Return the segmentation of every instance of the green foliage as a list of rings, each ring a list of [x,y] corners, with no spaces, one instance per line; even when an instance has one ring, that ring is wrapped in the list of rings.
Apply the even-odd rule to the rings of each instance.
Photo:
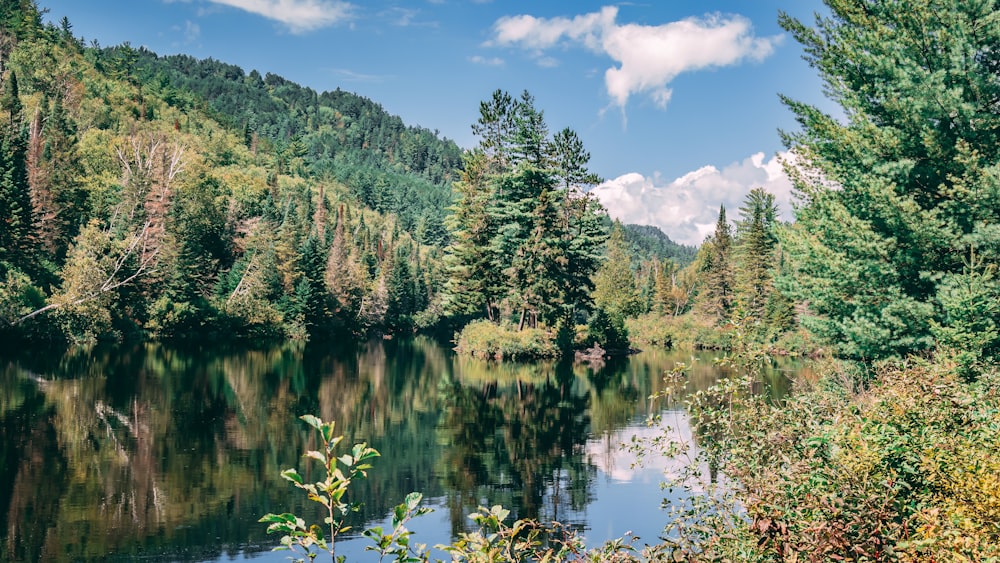
[[[412,531],[408,530],[404,525],[414,517],[429,513],[432,509],[419,506],[423,495],[417,491],[407,494],[404,501],[393,509],[391,523],[392,531],[386,535],[381,527],[366,528],[361,534],[374,542],[374,546],[366,546],[366,550],[378,552],[380,561],[391,555],[398,563],[415,563],[428,560],[426,546],[422,544],[411,544]]]
[[[938,294],[943,314],[942,322],[932,321],[931,330],[940,348],[954,352],[957,361],[959,374],[968,379],[974,379],[1000,351],[1000,286],[995,282],[996,269],[994,263],[984,268],[977,262],[974,253],[970,259],[965,271],[959,274],[946,274],[940,284]]]
[[[601,345],[605,350],[620,351],[629,349],[629,335],[624,318],[619,312],[609,312],[603,308],[597,307],[588,320],[588,341]]]
[[[669,260],[682,267],[686,266],[694,262],[697,254],[697,248],[679,244],[671,240],[658,226],[627,224],[624,228],[626,240],[631,250],[631,255],[633,263],[646,259],[654,258],[661,262]]]
[[[485,320],[469,322],[456,336],[456,352],[480,358],[502,360],[557,358],[561,353],[553,335],[546,331],[538,328],[520,329],[507,325],[497,325]]]
[[[727,220],[724,206],[720,206],[719,215],[714,233],[700,248],[697,267],[704,281],[698,297],[698,304],[701,311],[706,315],[716,318],[720,324],[728,320],[733,302],[733,289],[732,238],[731,227]]]
[[[596,179],[584,168],[589,157],[573,131],[563,130],[550,140],[542,111],[535,108],[533,97],[525,91],[518,100],[499,90],[480,106],[480,118],[472,128],[481,138],[479,147],[467,153],[461,181],[456,186],[459,196],[449,219],[453,242],[447,249],[448,279],[443,303],[446,311],[458,319],[482,316],[496,323],[516,317],[519,328],[537,328],[540,322],[553,327],[560,319],[571,318],[576,310],[590,307],[591,277],[599,261],[599,248],[605,236],[600,220],[604,211],[594,199],[577,191],[579,183]]]
[[[653,313],[647,313],[634,318],[625,320],[625,326],[630,344],[638,349],[648,346],[671,348],[674,344],[674,323],[671,317]]]
[[[248,74],[239,67],[210,59],[198,60],[186,55],[159,57],[147,50],[139,50],[137,63],[142,80],[155,86],[156,92],[170,106],[185,110],[190,106],[205,103],[211,117],[240,132],[241,141],[255,155],[273,151],[278,173],[334,179],[346,186],[350,194],[364,205],[379,212],[398,216],[403,229],[425,244],[446,243],[447,233],[443,226],[444,210],[451,202],[451,185],[461,164],[461,150],[454,142],[440,138],[437,132],[405,125],[399,117],[390,115],[374,101],[339,89],[320,93],[270,73],[262,77],[256,70]]]
[[[70,22],[34,29],[38,13],[33,3],[21,3],[0,14],[3,67],[0,94],[0,260],[28,276],[31,285],[44,291],[45,302],[10,321],[9,331],[36,334],[28,325],[50,317],[65,340],[84,340],[142,333],[156,338],[281,336],[306,339],[335,332],[411,332],[417,315],[428,325],[440,318],[441,255],[425,244],[445,243],[444,210],[451,202],[451,183],[460,164],[460,149],[427,130],[409,127],[368,100],[341,91],[318,94],[273,75],[245,74],[238,67],[181,56],[164,58],[130,45],[82,48],[72,36]],[[419,314],[434,303],[437,313]]]
[[[771,297],[775,293],[772,281],[777,269],[776,258],[777,237],[776,239],[777,206],[773,195],[757,187],[748,194],[740,211],[740,218],[737,222],[737,238],[734,254],[735,264],[735,315],[743,327],[752,333],[752,337],[761,340],[765,339],[768,332],[776,332],[767,321],[778,315],[776,309],[777,301]],[[779,331],[786,327],[775,327]]]
[[[38,260],[31,253],[35,233],[31,200],[26,163],[27,142],[16,74],[12,69],[3,83],[0,93],[0,260],[14,264],[27,271],[32,272]]]
[[[322,448],[306,452],[303,457],[318,461],[323,467],[323,477],[315,482],[308,482],[294,469],[287,469],[281,472],[281,476],[306,494],[309,500],[319,503],[325,511],[324,526],[313,524],[308,525],[302,518],[290,513],[264,515],[259,522],[268,523],[267,533],[282,533],[281,546],[274,549],[302,550],[302,554],[312,560],[316,557],[315,548],[329,553],[334,560],[343,561],[343,557],[336,558],[336,536],[350,528],[344,523],[348,514],[359,511],[359,504],[349,500],[347,493],[352,483],[367,476],[367,470],[371,468],[369,461],[380,455],[377,451],[363,443],[355,444],[348,453],[338,456],[334,453],[344,436],[334,436],[335,423],[323,421],[311,414],[299,417],[317,432]],[[329,531],[329,536],[325,535],[324,527]]]
[[[642,311],[642,304],[634,274],[631,268],[625,239],[624,226],[617,220],[613,225],[607,244],[604,262],[594,276],[594,289],[593,296],[595,306],[620,319],[636,316]]]
[[[21,318],[44,305],[44,294],[41,289],[33,285],[28,275],[5,264],[0,261],[0,271],[3,275],[3,281],[0,285],[0,332],[6,332]]]
[[[746,519],[736,521],[731,533],[714,540],[716,554],[733,549],[748,555],[747,560],[769,560],[773,557],[825,553],[827,558],[864,557],[873,560],[986,560],[997,556],[998,534],[995,525],[1000,498],[997,494],[995,450],[1000,440],[995,414],[997,407],[994,373],[975,384],[964,383],[954,372],[955,365],[945,358],[937,362],[879,366],[868,390],[860,390],[849,375],[831,371],[821,388],[797,395],[780,407],[750,397],[735,387],[694,410],[700,433],[714,437],[706,442],[708,454],[738,485],[738,495],[745,503]]]
[[[784,14],[779,22],[804,46],[808,59],[825,81],[829,95],[848,117],[842,121],[806,104],[785,99],[801,125],[801,131],[785,135],[797,155],[791,173],[804,202],[796,211],[797,221],[782,239],[793,265],[782,283],[795,300],[807,302],[813,315],[803,321],[849,356],[869,360],[903,356],[953,342],[949,327],[964,333],[965,313],[954,314],[956,277],[966,276],[966,257],[974,254],[982,272],[995,267],[1000,257],[996,236],[1000,211],[1000,142],[997,113],[991,101],[1000,96],[994,45],[1000,36],[996,2],[828,1],[830,16],[818,17],[813,28]],[[997,350],[987,342],[976,342],[970,362],[992,361]],[[984,297],[996,292],[996,281],[982,278],[974,282]],[[980,310],[989,317],[985,324],[996,324],[998,311]]]

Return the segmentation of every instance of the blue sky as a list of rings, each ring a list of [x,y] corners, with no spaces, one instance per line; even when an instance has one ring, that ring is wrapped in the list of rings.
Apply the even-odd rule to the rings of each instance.
[[[778,92],[827,108],[816,73],[801,58],[801,47],[776,24],[779,9],[810,22],[820,0],[687,1],[665,0],[618,4],[591,1],[409,0],[357,2],[323,0],[39,0],[52,21],[68,16],[76,34],[108,46],[126,41],[162,54],[185,53],[201,58],[210,57],[264,73],[271,72],[320,91],[341,88],[369,97],[408,123],[438,130],[464,147],[475,145],[470,126],[477,119],[479,103],[499,87],[516,94],[529,89],[552,131],[568,126],[577,131],[592,155],[591,168],[609,181],[595,190],[612,214],[627,221],[658,225],[679,242],[698,243],[710,229],[721,203],[734,213],[748,190],[761,185],[776,193],[788,218],[789,186],[775,157],[782,149],[777,129],[795,129],[794,119],[778,100]]]

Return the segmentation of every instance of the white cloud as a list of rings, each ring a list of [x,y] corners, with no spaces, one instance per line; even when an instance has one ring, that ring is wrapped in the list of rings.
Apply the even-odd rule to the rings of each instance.
[[[577,16],[571,19],[562,17],[550,18],[539,18],[529,15],[510,16],[501,18],[494,24],[495,38],[490,44],[503,45],[512,45],[535,50],[541,50],[555,46],[564,39],[573,42],[579,42],[593,50],[600,50],[600,37],[603,31],[614,27],[617,14],[617,7],[604,7],[601,11]]]
[[[373,83],[382,82],[388,79],[390,77],[384,75],[366,74],[342,68],[330,69],[343,80],[349,82],[366,82]]]
[[[348,3],[337,0],[207,0],[213,3],[234,7],[284,24],[294,33],[301,33],[329,26],[349,19],[354,6]]]
[[[504,64],[504,60],[496,57],[491,58],[487,58],[482,56],[477,55],[468,58],[469,61],[473,63],[478,64],[489,66],[500,66]]]
[[[186,20],[183,27],[176,25],[171,27],[171,31],[181,35],[182,36],[184,45],[190,45],[195,43],[199,40],[201,32],[199,25],[188,20]],[[182,43],[174,42],[174,46],[178,46]]]
[[[619,64],[605,70],[605,87],[614,104],[624,107],[632,94],[648,94],[658,106],[665,107],[672,94],[669,84],[678,74],[708,68],[735,65],[747,60],[762,60],[771,54],[783,37],[777,36],[764,38],[754,37],[751,21],[740,15],[710,15],[700,18],[695,17],[656,26],[617,23],[617,7],[607,6],[596,12],[573,17],[537,18],[530,15],[519,15],[500,18],[494,25],[494,38],[487,45],[519,47],[530,51],[541,62],[543,50],[559,46],[581,45],[593,51],[605,54]]]
[[[199,39],[201,32],[199,25],[188,20],[185,21],[184,35],[186,43],[194,43]]]
[[[666,183],[659,175],[649,178],[637,173],[629,173],[605,182],[592,190],[613,217],[624,222],[659,226],[673,241],[689,245],[699,245],[714,229],[720,205],[725,205],[730,221],[738,218],[738,210],[751,189],[761,187],[775,195],[781,218],[789,221],[792,217],[792,184],[783,171],[781,160],[790,158],[790,153],[782,153],[766,161],[764,153],[757,153],[749,157],[720,169],[713,166],[705,166]]]

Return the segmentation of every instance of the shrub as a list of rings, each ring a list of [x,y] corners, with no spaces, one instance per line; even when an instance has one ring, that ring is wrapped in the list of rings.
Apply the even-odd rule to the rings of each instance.
[[[588,322],[588,340],[593,344],[598,344],[610,351],[620,351],[629,349],[629,339],[624,320],[620,314],[614,313],[609,313],[602,308],[598,308],[594,312]]]
[[[549,358],[556,358],[561,355],[555,336],[542,329],[530,328],[519,331],[508,325],[497,325],[485,320],[471,322],[456,335],[456,349],[458,353],[485,359],[507,360]]]
[[[726,474],[726,492],[699,493],[696,485],[675,481],[671,486],[684,486],[702,501],[677,514],[670,537],[676,559],[769,561],[786,560],[951,561],[995,560],[1000,554],[1000,459],[995,455],[1000,447],[1000,377],[994,372],[971,384],[956,374],[956,363],[946,358],[936,362],[913,360],[907,363],[878,366],[861,381],[844,370],[833,370],[812,389],[800,392],[778,406],[748,393],[754,378],[726,381],[707,393],[697,393],[688,402],[704,465]]]
[[[640,348],[648,346],[667,348],[672,348],[674,341],[674,328],[671,322],[673,318],[655,313],[649,313],[633,318],[626,319],[625,324],[629,340],[632,346]]]

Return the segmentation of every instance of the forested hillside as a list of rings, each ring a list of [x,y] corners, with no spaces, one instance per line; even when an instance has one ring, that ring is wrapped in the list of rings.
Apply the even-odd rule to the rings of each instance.
[[[587,169],[589,154],[570,127],[550,134],[543,112],[526,90],[518,99],[502,91],[481,105],[481,119],[472,125],[482,144],[467,152],[427,128],[408,126],[373,101],[341,90],[319,93],[276,75],[183,55],[161,57],[143,47],[84,45],[65,18],[57,25],[43,23],[40,10],[32,0],[4,4],[0,16],[0,331],[11,336],[75,341],[132,336],[163,338],[211,336],[301,338],[334,333],[407,333],[421,328],[458,327],[478,318],[540,330],[548,344],[562,330],[560,349],[610,339],[625,345],[624,318],[651,311],[675,316],[691,311],[703,287],[693,248],[677,245],[655,227],[624,226],[625,270],[610,275],[599,271],[616,250],[605,246],[610,219],[586,189],[601,180]],[[635,290],[641,305],[625,307],[607,300]],[[581,341],[575,325],[589,321],[600,326]]]
[[[408,127],[369,100],[341,91],[318,94],[273,75],[246,74],[235,66],[182,56],[162,57],[127,44],[115,47],[84,46],[65,19],[58,25],[44,24],[34,1],[5,2],[0,13],[0,243],[0,330],[11,335],[77,340],[142,333],[158,337],[203,335],[299,337],[317,333],[411,330],[419,321],[431,325],[436,317],[418,318],[441,288],[440,249],[449,236],[442,223],[451,199],[451,185],[461,168],[461,149],[426,129]]]
[[[626,239],[632,247],[633,261],[654,257],[661,261],[670,260],[683,267],[689,265],[695,260],[697,253],[697,248],[679,244],[670,239],[659,227],[648,225],[627,224],[623,226]]]
[[[376,102],[339,89],[320,93],[270,73],[261,76],[256,70],[246,73],[239,67],[210,59],[198,60],[186,55],[159,57],[146,49],[133,50],[125,45],[98,51],[98,66],[114,65],[123,58],[131,62],[140,81],[148,85],[168,103],[177,107],[188,107],[203,100],[207,114],[232,130],[241,132],[246,146],[255,153],[259,150],[274,153],[279,159],[278,166],[286,166],[291,158],[302,157],[305,166],[299,172],[311,177],[334,180],[346,186],[352,195],[369,208],[398,216],[403,229],[416,235],[420,243],[441,244],[448,238],[442,222],[451,200],[451,186],[461,166],[461,151],[457,145],[426,129],[406,126],[399,117],[387,114]]]

